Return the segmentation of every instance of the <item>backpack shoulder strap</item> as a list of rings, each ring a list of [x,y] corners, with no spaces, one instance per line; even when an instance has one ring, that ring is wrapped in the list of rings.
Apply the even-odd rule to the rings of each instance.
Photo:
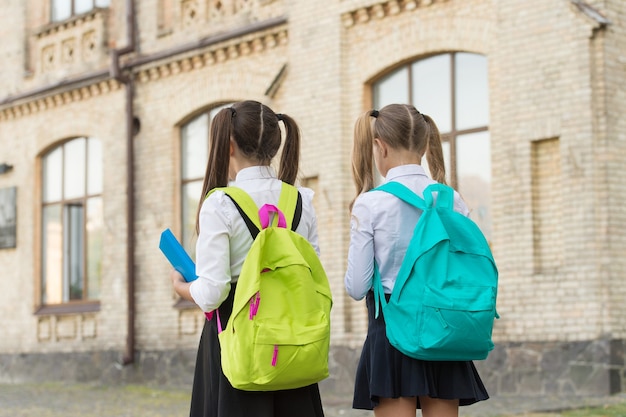
[[[228,187],[222,187],[211,190],[207,196],[217,190],[224,192],[231,200],[242,217],[253,239],[254,240],[262,228],[261,225],[258,213],[258,207],[252,198],[241,188],[232,186]]]
[[[425,202],[427,207],[434,207],[435,205],[439,208],[443,208],[447,209],[452,210],[454,206],[454,191],[451,187],[444,184],[438,183],[429,185],[423,192]],[[437,195],[437,199],[435,203],[433,195],[436,191]]]
[[[373,189],[374,190],[383,191],[391,194],[411,205],[425,211],[428,206],[424,200],[404,185],[398,182],[390,181],[379,186]]]
[[[285,182],[283,182],[280,196],[278,206],[285,216],[287,223],[287,227],[294,231],[295,231],[300,221],[302,213],[302,198],[300,193],[296,187]]]
[[[253,239],[254,240],[262,228],[259,216],[259,209],[253,199],[242,189],[234,186],[215,188],[208,193],[207,197],[214,191],[219,190],[223,192],[231,199],[244,221]],[[288,184],[283,182],[279,201],[278,205],[283,213],[287,213],[286,218],[288,227],[295,231],[300,221],[302,212],[302,198],[297,188]],[[293,216],[288,215],[293,212]]]

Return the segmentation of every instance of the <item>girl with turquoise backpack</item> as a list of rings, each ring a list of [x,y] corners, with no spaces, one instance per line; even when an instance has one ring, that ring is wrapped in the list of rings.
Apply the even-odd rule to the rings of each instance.
[[[245,390],[234,388],[223,372],[219,332],[228,323],[236,301],[235,292],[240,274],[254,239],[234,199],[230,198],[223,187],[234,186],[251,198],[250,204],[259,207],[266,205],[281,207],[281,192],[287,183],[289,188],[295,183],[299,162],[300,135],[296,122],[289,116],[276,113],[267,106],[255,101],[241,101],[219,111],[213,120],[210,131],[210,154],[197,214],[196,280],[188,283],[175,269],[170,273],[174,289],[183,298],[196,303],[211,318],[205,322],[198,350],[192,393],[190,417],[289,417],[293,416],[322,417],[323,413],[318,384],[313,383],[293,389],[267,390]],[[319,256],[316,218],[312,202],[313,190],[299,187],[300,201],[297,220],[290,221],[292,213],[286,213],[293,231],[307,240]],[[257,314],[261,317],[263,309],[268,307],[267,298],[261,294],[250,307],[250,317]],[[270,165],[282,144],[281,121],[286,133],[278,175]],[[274,345],[274,355],[264,359],[272,367],[281,365],[285,350]]]
[[[357,195],[351,206],[351,235],[345,284],[348,294],[357,301],[365,298],[368,311],[368,331],[356,372],[353,408],[374,410],[375,416],[414,417],[418,408],[424,417],[457,417],[460,406],[469,405],[489,397],[472,360],[422,360],[406,355],[391,344],[386,329],[385,317],[376,296],[379,291],[383,306],[389,300],[422,211],[387,192],[374,190],[374,162],[385,183],[399,183],[418,196],[422,196],[426,188],[438,183],[445,184],[445,169],[440,135],[435,123],[429,116],[421,114],[412,105],[392,104],[381,109],[366,112],[356,120],[352,160],[353,173]],[[458,194],[453,192],[451,206],[455,212],[468,216],[469,210]],[[425,156],[433,179],[426,174],[420,162]],[[408,330],[417,325],[417,318],[401,324]]]

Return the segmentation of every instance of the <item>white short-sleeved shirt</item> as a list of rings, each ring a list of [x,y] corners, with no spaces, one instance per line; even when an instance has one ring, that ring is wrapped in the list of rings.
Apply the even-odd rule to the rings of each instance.
[[[385,293],[391,294],[407,248],[422,210],[420,210],[383,191],[371,191],[362,194],[357,198],[353,206],[351,221],[351,236],[349,249],[347,270],[344,281],[348,295],[357,300],[362,299],[372,287],[375,259],[381,275],[381,279]],[[419,165],[412,164],[395,167],[389,170],[385,182],[392,181],[400,182],[420,196],[428,185],[435,183]],[[467,216],[469,212],[467,206],[455,191],[454,210]]]
[[[237,281],[244,260],[252,244],[253,240],[247,227],[232,201],[222,191],[216,191],[205,200],[200,211],[200,230],[196,246],[196,273],[198,277],[190,286],[190,293],[196,304],[204,311],[213,311],[226,299],[230,290],[230,284]],[[282,183],[276,176],[274,169],[268,166],[256,166],[243,169],[238,173],[234,182],[230,184],[246,191],[259,207],[265,204],[278,204]],[[307,188],[299,188],[302,199],[302,215],[296,231],[307,239],[319,254],[316,218],[312,203],[313,191]]]

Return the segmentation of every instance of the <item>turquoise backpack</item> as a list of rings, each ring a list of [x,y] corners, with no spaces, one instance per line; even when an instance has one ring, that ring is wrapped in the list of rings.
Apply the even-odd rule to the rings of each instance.
[[[494,319],[498,318],[496,307],[498,272],[486,239],[475,223],[467,217],[454,211],[454,190],[442,184],[432,184],[424,190],[424,200],[399,182],[388,182],[374,189],[391,193],[405,202],[423,211],[416,226],[396,280],[390,299],[386,301],[378,268],[375,266],[374,283],[376,318],[381,304],[386,324],[387,337],[392,345],[406,355],[417,359],[433,361],[460,361],[485,359],[494,346],[491,338]],[[433,197],[433,192],[437,193],[436,202]]]
[[[330,314],[332,299],[328,279],[317,254],[307,239],[295,232],[296,224],[300,219],[302,204],[298,190],[289,184],[283,183],[278,207],[266,204],[259,209],[249,195],[239,187],[218,188],[232,199],[252,234],[254,241],[244,261],[235,292],[232,313],[225,328],[219,334],[223,372],[233,387],[248,391],[270,391],[300,388],[320,381],[328,376],[328,359],[330,336]]]

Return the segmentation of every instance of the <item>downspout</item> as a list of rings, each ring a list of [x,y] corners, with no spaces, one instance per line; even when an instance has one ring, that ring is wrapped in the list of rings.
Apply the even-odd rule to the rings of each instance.
[[[135,218],[135,209],[134,198],[135,194],[134,181],[134,146],[133,141],[135,133],[134,128],[134,113],[133,109],[134,85],[132,73],[127,75],[121,73],[120,60],[121,56],[135,51],[136,30],[134,0],[126,0],[126,11],[127,43],[125,47],[113,50],[111,56],[110,76],[125,86],[126,159],[127,181],[126,185],[127,193],[126,216],[127,229],[126,250],[127,294],[127,336],[125,352],[122,361],[122,365],[128,365],[134,363],[135,343],[135,313],[136,309],[135,296],[135,254],[134,250],[135,236],[134,228]]]

